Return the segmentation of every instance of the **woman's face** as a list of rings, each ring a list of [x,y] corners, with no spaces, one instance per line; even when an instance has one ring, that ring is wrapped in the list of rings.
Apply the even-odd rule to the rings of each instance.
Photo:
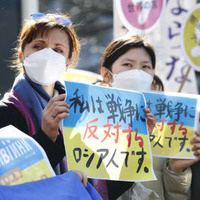
[[[47,33],[49,34],[43,34],[43,36],[42,37],[39,33],[38,36],[29,43],[25,45],[24,51],[22,52],[23,56],[23,60],[24,59],[28,56],[33,53],[41,50],[45,48],[50,48],[56,52],[66,57],[66,61],[68,59],[69,53],[69,39],[66,33],[66,32],[63,31],[58,29],[59,28],[54,28]]]
[[[131,49],[127,52],[121,56],[113,63],[112,68],[112,72],[113,74],[117,74],[121,72],[129,70],[138,69],[142,70],[149,74],[153,76],[154,74],[154,72],[150,56],[148,54],[143,48],[135,48]]]

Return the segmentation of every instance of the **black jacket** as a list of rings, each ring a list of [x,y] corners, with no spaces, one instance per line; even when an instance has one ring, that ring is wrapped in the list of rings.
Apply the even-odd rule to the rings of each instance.
[[[64,146],[63,137],[60,135],[58,135],[57,140],[54,142],[48,138],[44,132],[40,128],[33,137],[42,147],[45,151],[52,167],[54,168],[62,159],[65,155],[65,150]],[[8,104],[1,101],[0,104],[0,128],[4,127],[8,125],[12,125],[28,135],[28,128],[26,123],[25,120],[21,114],[12,104]]]

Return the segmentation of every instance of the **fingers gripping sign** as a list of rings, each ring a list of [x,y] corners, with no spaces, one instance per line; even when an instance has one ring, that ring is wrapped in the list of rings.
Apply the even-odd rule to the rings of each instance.
[[[148,131],[150,135],[151,134],[155,126],[157,120],[156,120],[154,115],[151,113],[150,109],[146,108],[144,110],[147,120]]]
[[[193,145],[192,152],[193,150],[195,157],[196,155],[196,159],[200,160],[200,132],[196,131],[195,133],[195,137],[193,138],[191,142]]]
[[[43,109],[42,125],[42,129],[45,134],[53,141],[54,141],[58,138],[57,137],[59,126],[60,121],[69,116],[69,105],[64,101],[66,96],[65,94],[62,94],[51,99],[44,110]]]

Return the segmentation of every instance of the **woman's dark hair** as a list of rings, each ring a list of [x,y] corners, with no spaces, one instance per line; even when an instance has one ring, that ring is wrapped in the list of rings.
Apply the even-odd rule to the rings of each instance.
[[[156,61],[155,51],[151,45],[145,41],[145,37],[142,37],[138,35],[134,35],[128,34],[114,40],[109,44],[104,52],[102,59],[101,66],[101,67],[105,67],[111,71],[112,71],[111,66],[112,68],[112,65],[120,56],[124,54],[128,51],[133,48],[143,48],[148,54],[150,56],[153,68],[154,69],[155,69]]]
[[[164,85],[160,78],[156,75],[154,75],[152,85],[152,89],[158,91],[164,91]]]

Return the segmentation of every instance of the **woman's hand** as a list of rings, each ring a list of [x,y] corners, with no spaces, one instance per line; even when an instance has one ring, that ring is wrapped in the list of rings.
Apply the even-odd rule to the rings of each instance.
[[[151,113],[150,109],[146,108],[144,108],[144,110],[147,120],[147,125],[149,134],[151,135],[151,133],[152,133],[155,126],[157,120],[156,120],[154,115]]]
[[[174,172],[179,173],[179,172],[183,172],[184,170],[185,169],[189,167],[200,160],[200,133],[197,131],[195,132],[196,136],[191,140],[191,144],[193,144],[193,145],[192,151],[194,151],[194,155],[197,157],[194,159],[170,159],[169,162],[169,169]]]
[[[81,181],[86,188],[87,186],[87,182],[88,182],[86,174],[84,172],[76,170],[73,170],[78,176]]]
[[[69,106],[64,100],[66,96],[67,95],[64,94],[60,95],[51,99],[44,110],[43,109],[42,123],[42,127],[41,127],[44,133],[53,141],[55,141],[57,138],[58,133],[59,123],[64,118],[69,116]]]

